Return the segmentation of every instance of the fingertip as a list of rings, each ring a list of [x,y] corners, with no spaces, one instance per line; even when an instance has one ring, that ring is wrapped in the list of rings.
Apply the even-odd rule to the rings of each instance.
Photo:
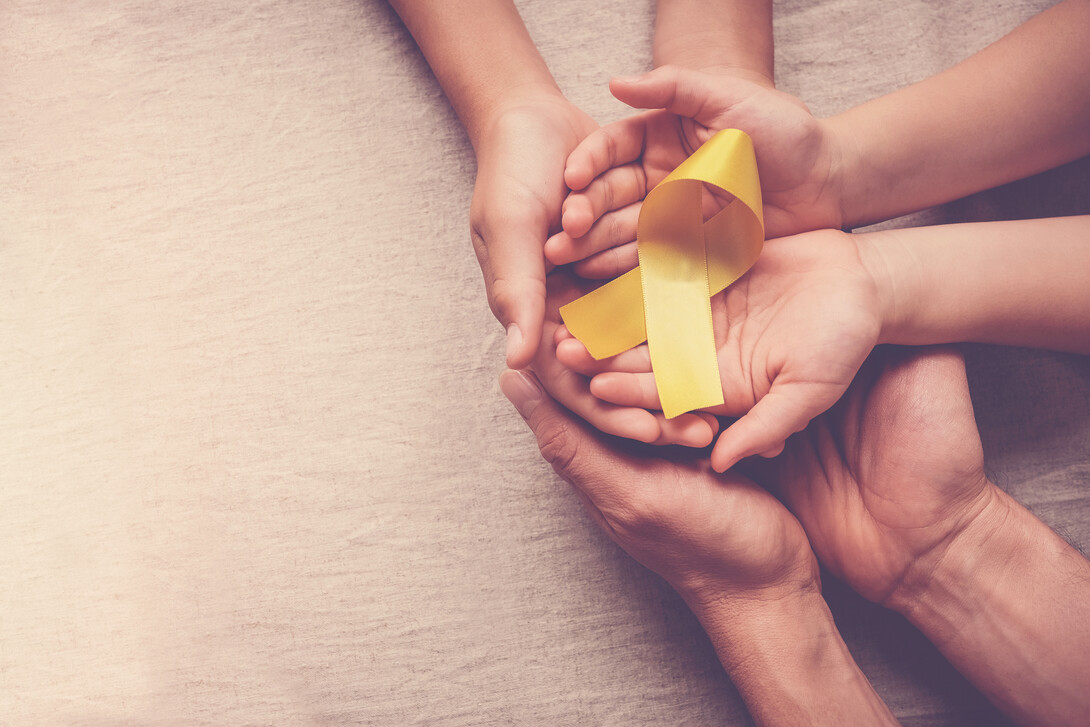
[[[663,434],[662,428],[652,413],[645,410],[637,409],[632,409],[633,412],[638,412],[639,424],[633,427],[633,434],[632,438],[647,444],[653,444],[661,438]]]
[[[566,259],[565,250],[572,248],[570,235],[565,231],[562,230],[548,238],[543,246],[543,253],[547,263],[556,266],[567,264],[570,260]]]
[[[588,356],[584,345],[574,338],[568,338],[558,342],[556,348],[556,354],[557,360],[567,368],[575,370],[580,370],[586,367]]]
[[[554,336],[557,343],[563,340],[572,339],[577,340],[567,327],[566,324],[560,324],[556,329]]]
[[[581,149],[577,147],[568,158],[564,172],[564,180],[569,189],[573,191],[579,191],[585,188],[593,178],[590,170],[584,161]]]
[[[563,209],[561,223],[564,231],[572,238],[579,238],[587,234],[593,223],[593,211],[583,195],[573,195],[568,198]]]
[[[725,436],[721,435],[717,441],[710,456],[710,462],[713,470],[721,474],[725,472],[732,466],[737,463],[738,458],[733,456],[728,450],[724,442]]]
[[[681,432],[681,444],[695,448],[704,448],[711,444],[714,438],[715,433],[712,427],[706,420],[699,416],[693,416],[690,421],[686,422],[683,426]]]
[[[707,412],[694,412],[694,414],[706,422],[712,433],[712,438],[713,440],[720,430],[720,421],[716,416]],[[711,444],[710,440],[707,444]]]
[[[500,374],[499,385],[502,392],[524,419],[528,419],[541,401],[543,394],[540,384],[531,372],[507,369]]]
[[[537,351],[537,344],[540,337],[540,332],[536,335],[524,335],[522,328],[518,323],[513,322],[507,326],[506,341],[506,363],[508,368],[515,370],[522,369],[529,365]]]

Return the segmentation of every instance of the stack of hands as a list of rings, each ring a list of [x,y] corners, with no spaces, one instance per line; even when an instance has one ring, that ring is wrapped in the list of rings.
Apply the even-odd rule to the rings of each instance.
[[[480,31],[521,37],[527,78],[499,82],[503,93],[482,88],[466,55],[486,64],[487,52],[436,37],[436,17],[459,23],[441,4],[395,2],[469,130],[480,163],[470,220],[491,306],[508,331],[507,364],[500,386],[530,426],[546,459],[577,490],[594,520],[627,551],[674,586],[702,622],[756,720],[762,724],[879,724],[896,722],[849,656],[822,597],[817,560],[866,598],[902,613],[996,704],[1021,724],[1090,725],[1090,562],[987,479],[961,357],[945,344],[974,340],[1090,353],[1090,216],[852,233],[841,230],[904,214],[1051,168],[1090,153],[1090,2],[1066,0],[952,70],[829,119],[821,119],[772,84],[770,34],[740,59],[705,55],[700,71],[668,64],[637,78],[613,79],[615,97],[644,112],[601,128],[559,94],[507,2]],[[667,420],[661,413],[646,346],[597,362],[561,325],[558,307],[638,263],[634,236],[641,199],[714,133],[736,127],[751,135],[758,160],[768,241],[754,268],[711,301],[725,406]],[[698,14],[711,28],[703,35],[675,33],[695,15],[692,1],[660,2],[655,60],[689,61],[696,37],[717,38],[772,23],[761,3],[737,3],[751,14]],[[517,51],[504,72],[520,68]]]

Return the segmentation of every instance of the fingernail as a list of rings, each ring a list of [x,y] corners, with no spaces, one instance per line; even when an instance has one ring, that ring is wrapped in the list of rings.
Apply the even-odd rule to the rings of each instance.
[[[635,75],[637,76],[618,76],[614,77],[614,80],[624,83],[629,83],[629,84],[642,82],[643,76]]]
[[[536,382],[523,372],[508,370],[502,373],[499,382],[501,390],[524,419],[528,418],[542,398],[542,392]]]
[[[506,338],[507,336],[506,353],[506,357],[509,362],[516,356],[521,349],[523,344],[523,336],[521,331],[516,323],[512,323],[507,327]]]

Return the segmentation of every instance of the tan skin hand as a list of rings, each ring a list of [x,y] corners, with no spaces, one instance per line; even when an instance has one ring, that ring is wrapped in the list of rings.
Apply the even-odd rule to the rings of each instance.
[[[671,583],[691,604],[727,599],[771,599],[820,588],[817,565],[799,523],[772,494],[737,474],[717,475],[699,455],[661,459],[651,456],[656,452],[624,440],[613,439],[594,431],[539,392],[537,402],[526,403],[525,391],[538,388],[531,375],[506,371],[500,386],[526,417],[545,459],[575,488],[595,521],[627,552]]]
[[[783,499],[802,522],[814,548],[824,564],[866,598],[889,606],[906,583],[926,581],[927,574],[970,521],[983,511],[995,493],[983,470],[983,455],[961,357],[952,349],[889,348],[878,349],[862,370],[844,399],[803,433],[789,441],[783,457],[773,463]]]

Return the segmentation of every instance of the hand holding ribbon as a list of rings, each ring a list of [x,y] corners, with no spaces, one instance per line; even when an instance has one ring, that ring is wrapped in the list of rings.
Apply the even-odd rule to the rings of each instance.
[[[759,259],[742,279],[710,298],[723,404],[707,410],[718,415],[741,417],[720,434],[711,456],[713,466],[721,472],[748,455],[777,455],[786,439],[839,400],[870,351],[878,341],[882,326],[882,308],[877,281],[858,237],[832,229],[766,241]],[[556,356],[561,363],[591,378],[590,392],[601,399],[622,406],[659,409],[661,405],[647,347],[643,345],[606,360],[596,361],[581,343],[570,338],[557,343]]]
[[[752,144],[747,134],[737,130],[724,130],[715,135],[652,190],[644,201],[638,228],[640,267],[560,309],[569,331],[584,343],[596,360],[613,356],[647,340],[662,408],[668,419],[688,411],[723,404],[709,298],[740,278],[757,259],[764,238],[760,189]],[[702,214],[703,183],[714,186],[734,199],[705,223]]]

